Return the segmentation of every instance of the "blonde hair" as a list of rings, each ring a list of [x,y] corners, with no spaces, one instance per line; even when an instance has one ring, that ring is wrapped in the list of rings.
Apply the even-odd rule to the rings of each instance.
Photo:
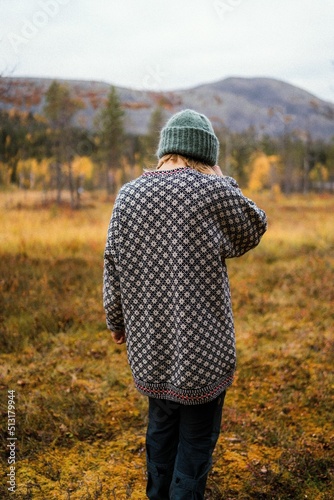
[[[202,173],[211,175],[215,175],[215,172],[211,166],[200,161],[177,154],[166,154],[160,158],[157,166],[157,170],[161,168],[166,162],[171,161],[176,164],[180,158],[185,164],[185,165],[197,171]]]

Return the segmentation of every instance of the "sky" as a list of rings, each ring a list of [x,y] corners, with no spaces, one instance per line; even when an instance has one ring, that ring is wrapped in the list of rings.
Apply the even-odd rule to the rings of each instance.
[[[334,102],[334,0],[226,0],[0,0],[0,75],[103,81],[117,86],[154,91],[183,89],[232,77],[270,77],[296,85],[325,100]]]

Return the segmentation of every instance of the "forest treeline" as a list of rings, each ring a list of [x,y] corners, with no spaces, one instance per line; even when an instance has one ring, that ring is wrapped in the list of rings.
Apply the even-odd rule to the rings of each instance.
[[[106,101],[97,116],[93,131],[75,124],[75,115],[84,105],[65,85],[53,80],[46,93],[43,114],[38,115],[13,109],[0,111],[0,188],[5,189],[13,185],[23,189],[41,190],[47,200],[49,193],[55,193],[56,201],[60,204],[64,190],[69,190],[72,207],[80,206],[80,195],[84,190],[105,189],[108,194],[114,194],[122,184],[140,175],[144,168],[154,168],[156,161],[155,153],[159,137],[159,132],[167,117],[166,111],[162,105],[154,108],[146,135],[132,135],[126,132],[125,113],[116,90],[112,87]],[[330,143],[314,139],[307,130],[302,133],[289,130],[288,121],[283,118],[283,131],[280,137],[271,137],[263,131],[261,135],[251,127],[245,132],[235,133],[223,127],[215,130],[220,140],[220,150],[219,163],[225,174],[234,176],[241,186],[256,191],[267,189],[278,192],[334,191],[334,135]]]

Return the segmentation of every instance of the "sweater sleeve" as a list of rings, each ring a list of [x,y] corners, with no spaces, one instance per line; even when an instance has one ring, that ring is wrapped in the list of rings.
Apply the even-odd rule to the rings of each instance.
[[[222,214],[222,222],[224,238],[221,251],[224,258],[231,258],[241,256],[258,245],[262,236],[267,231],[267,218],[265,212],[258,207],[253,201],[243,195],[236,181],[230,177],[223,177],[227,185],[228,201],[227,207],[225,202]]]
[[[107,327],[112,331],[117,332],[124,331],[124,322],[122,309],[121,296],[120,280],[118,264],[119,223],[119,199],[116,199],[111,218],[108,230],[107,239],[104,254],[103,294],[103,302],[106,315],[106,319]]]

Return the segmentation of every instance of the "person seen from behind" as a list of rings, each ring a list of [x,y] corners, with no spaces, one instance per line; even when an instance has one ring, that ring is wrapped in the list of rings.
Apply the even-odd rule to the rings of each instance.
[[[157,168],[124,185],[117,195],[109,225],[104,257],[104,303],[107,325],[116,344],[126,343],[127,354],[135,385],[140,393],[148,397],[149,413],[146,437],[147,482],[146,493],[149,500],[203,500],[208,475],[212,462],[212,456],[220,431],[223,405],[226,391],[233,381],[236,365],[235,335],[226,259],[241,256],[258,245],[267,227],[266,215],[255,203],[243,195],[234,179],[223,175],[217,163],[219,143],[209,119],[196,111],[186,109],[172,116],[160,133]]]

